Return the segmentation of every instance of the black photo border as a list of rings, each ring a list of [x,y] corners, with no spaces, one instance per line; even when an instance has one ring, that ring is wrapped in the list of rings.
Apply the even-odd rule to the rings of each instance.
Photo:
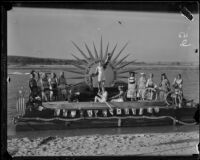
[[[199,155],[183,156],[185,155],[179,156],[141,156],[143,157],[137,156],[102,156],[79,156],[71,157],[69,156],[63,157],[16,157],[12,158],[7,151],[7,11],[11,10],[13,6],[14,7],[24,7],[45,8],[80,9],[88,9],[86,10],[92,9],[103,10],[136,11],[159,12],[168,12],[175,13],[180,12],[181,8],[185,7],[193,13],[199,13],[199,1],[174,1],[176,2],[170,1],[137,1],[133,2],[125,1],[96,1],[98,2],[92,1],[84,1],[86,2],[78,1],[67,1],[69,2],[63,1],[8,1],[10,0],[1,2],[1,158],[4,159],[64,159],[102,159],[133,159],[140,160],[144,159],[163,160],[173,159],[177,160],[186,159],[188,160],[199,159]]]

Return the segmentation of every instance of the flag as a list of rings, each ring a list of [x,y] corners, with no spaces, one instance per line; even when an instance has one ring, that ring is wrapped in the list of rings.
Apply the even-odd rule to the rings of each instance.
[[[20,96],[17,101],[16,108],[18,113],[22,116],[25,114],[25,110],[26,108],[25,104],[25,100],[23,96]]]
[[[98,110],[94,110],[95,117],[97,117]]]
[[[136,115],[136,109],[134,108],[132,108],[132,111],[133,115]]]
[[[91,117],[92,117],[93,113],[92,114],[92,110],[87,110],[88,116]]]
[[[63,109],[63,116],[66,117],[67,117],[67,110]]]
[[[128,115],[129,115],[129,108],[125,108],[124,111],[125,109],[125,114]]]
[[[121,114],[121,109],[117,108],[117,113],[118,115]]]
[[[75,111],[71,111],[71,117],[75,117],[76,115],[76,111],[74,110]]]
[[[147,110],[148,113],[152,113],[152,108],[150,106]]]
[[[107,110],[103,110],[103,116],[106,117],[107,117]]]
[[[80,117],[83,117],[84,113],[83,110],[80,110]]]
[[[159,111],[159,107],[155,107],[154,110],[157,114]]]
[[[139,113],[139,115],[142,115],[143,113],[143,108],[140,108]]]
[[[60,109],[55,109],[54,114],[56,115],[54,116],[59,116],[60,114]]]

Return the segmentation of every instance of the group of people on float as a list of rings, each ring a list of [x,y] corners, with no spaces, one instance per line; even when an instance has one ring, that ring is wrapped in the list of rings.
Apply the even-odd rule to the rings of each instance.
[[[141,73],[141,76],[138,81],[136,81],[135,74],[135,72],[130,72],[130,76],[128,79],[128,85],[127,98],[129,98],[133,101],[134,100],[144,100],[145,98],[145,92],[146,90],[148,94],[149,92],[149,99],[151,100],[156,99],[164,100],[166,97],[168,92],[171,91],[170,82],[168,79],[166,74],[164,73],[161,74],[161,80],[158,86],[153,79],[154,77],[153,73],[151,73],[150,72],[148,80],[146,77],[146,75],[145,73]],[[183,80],[180,73],[175,78],[172,85],[174,90],[174,96],[175,104],[177,105],[182,103],[183,93],[182,84],[183,86]],[[155,96],[155,98],[152,97]]]
[[[59,77],[58,79],[55,73],[51,73],[51,77],[49,79],[47,73],[36,73],[35,71],[31,71],[30,76],[29,84],[30,90],[30,98],[35,96],[36,95],[37,95],[42,98],[42,101],[54,101],[60,99],[64,99],[64,101],[67,97],[65,96],[67,95],[66,84],[67,84],[64,72],[61,72]],[[36,76],[37,74],[37,78],[36,80]]]
[[[29,85],[31,92],[30,96],[40,95],[43,101],[47,101],[66,100],[68,99],[68,95],[66,87],[67,83],[63,72],[60,73],[60,77],[58,79],[55,73],[51,73],[51,77],[48,79],[47,73],[43,73],[42,76],[38,73],[37,75],[33,70],[30,75],[32,76],[29,81]],[[157,99],[158,97],[163,100],[166,96],[167,93],[171,90],[169,81],[165,73],[161,74],[161,81],[158,87],[153,78],[154,76],[151,72],[148,79],[146,79],[146,75],[143,73],[141,73],[141,76],[137,82],[135,75],[135,72],[130,72],[130,75],[128,79],[128,88],[126,97],[132,101],[137,100],[145,100],[145,91],[147,90],[150,95],[150,100]],[[109,52],[104,63],[100,60],[95,72],[90,75],[90,81],[93,77],[97,76],[98,84],[98,92],[94,99],[95,102],[104,102],[108,101],[108,92],[106,91],[104,86],[106,79],[105,74],[105,70],[111,58],[111,54]],[[183,96],[183,92],[182,87],[183,81],[179,73],[178,76],[174,79],[173,86],[175,94],[174,96],[175,104],[179,106],[182,102]],[[109,98],[109,100],[117,102],[124,102],[124,96],[125,92],[124,90],[124,86],[118,86],[119,93],[113,97]],[[38,76],[36,81],[36,75]],[[154,95],[157,98],[153,98]],[[92,84],[94,82],[89,82]],[[157,94],[159,90],[159,95]]]
[[[135,72],[130,72],[130,76],[128,79],[128,85],[127,94],[125,95],[124,86],[118,86],[119,93],[109,99],[113,102],[124,102],[124,95],[128,98],[132,101],[141,100],[145,100],[146,96],[145,94],[146,90],[149,95],[149,100],[157,99],[161,100],[165,100],[166,97],[168,92],[171,91],[170,83],[165,73],[161,73],[161,81],[159,85],[157,86],[153,79],[154,75],[150,72],[149,77],[147,80],[145,73],[141,73],[141,76],[137,82],[135,75]],[[172,98],[174,98],[175,104],[181,106],[182,101],[183,97],[183,91],[182,89],[183,81],[181,77],[181,74],[177,74],[179,75],[175,78],[173,82],[174,94]],[[108,94],[103,85],[101,88],[102,91],[97,93],[99,94],[95,97],[95,102],[104,102],[108,101]],[[102,83],[105,83],[105,79],[104,82]],[[152,97],[154,96],[155,98]]]

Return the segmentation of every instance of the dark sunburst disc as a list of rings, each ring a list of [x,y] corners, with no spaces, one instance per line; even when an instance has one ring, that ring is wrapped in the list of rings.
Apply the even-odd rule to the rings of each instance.
[[[104,51],[103,45],[103,41],[102,36],[100,42],[99,52],[98,52],[94,42],[93,43],[93,50],[91,50],[89,46],[85,43],[84,42],[85,48],[88,54],[85,53],[76,43],[72,41],[72,42],[75,47],[80,53],[82,57],[77,56],[77,54],[72,54],[72,56],[78,61],[82,61],[80,60],[84,57],[85,63],[79,64],[73,64],[76,68],[76,70],[70,70],[66,69],[66,71],[71,72],[77,74],[77,76],[71,77],[69,78],[72,79],[82,79],[87,83],[88,83],[88,79],[90,74],[95,73],[96,68],[98,65],[99,60],[103,62],[104,63],[109,52],[111,55],[111,59],[110,62],[106,68],[105,70],[105,74],[106,80],[105,85],[106,87],[110,87],[113,83],[118,81],[118,79],[127,78],[126,76],[122,76],[122,74],[123,74],[130,71],[131,70],[125,70],[124,68],[131,64],[132,64],[136,61],[126,62],[125,61],[129,55],[130,54],[125,55],[124,57],[119,60],[118,59],[125,49],[129,43],[125,43],[125,44],[114,57],[117,46],[117,43],[110,52],[109,51],[109,42],[108,42]],[[97,77],[93,77],[93,83],[94,87],[97,87]]]

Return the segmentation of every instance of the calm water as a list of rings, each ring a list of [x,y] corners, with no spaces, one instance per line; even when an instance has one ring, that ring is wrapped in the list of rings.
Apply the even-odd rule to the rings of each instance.
[[[154,75],[155,82],[158,84],[160,81],[160,77],[161,73],[166,73],[171,83],[172,83],[175,76],[179,73],[183,74],[182,75],[184,85],[183,88],[185,97],[189,99],[194,99],[195,102],[199,102],[199,71],[198,69],[186,68],[181,68],[165,69],[154,67],[152,67],[147,69],[141,70],[141,72],[149,73],[153,73]],[[10,75],[11,81],[8,85],[8,93],[7,97],[8,101],[8,108],[7,112],[8,116],[8,135],[14,135],[16,134],[13,127],[12,122],[12,118],[17,114],[16,109],[16,103],[18,92],[19,89],[23,86],[24,90],[26,90],[26,98],[27,100],[29,90],[28,85],[29,75]],[[25,73],[31,72],[29,71],[31,70],[23,69],[18,70],[12,69],[8,69],[8,73],[18,72]],[[123,132],[123,130],[127,132],[131,131],[135,132],[136,130],[121,128],[123,129],[121,129],[117,131]],[[68,83],[70,84],[80,82],[80,80],[70,80],[69,78]],[[65,72],[66,78],[71,76],[75,76],[76,74]],[[106,129],[106,132],[113,133],[112,131],[116,132],[116,129]],[[81,134],[82,133],[86,132],[87,133],[89,132],[94,133],[93,131],[89,130],[82,130]],[[56,73],[59,75],[60,70],[51,70]],[[56,132],[50,132],[56,134],[58,134],[64,131],[58,131]],[[49,133],[44,131],[40,134],[45,133]],[[162,130],[166,130],[164,126]],[[22,135],[24,134],[22,133],[17,133]],[[75,132],[79,132],[77,129]],[[124,75],[128,75],[128,73]],[[69,131],[66,133],[70,133]],[[141,129],[137,130],[140,131]],[[168,129],[171,130],[171,128]],[[148,128],[147,131],[149,130]],[[157,130],[156,128],[155,131]]]

